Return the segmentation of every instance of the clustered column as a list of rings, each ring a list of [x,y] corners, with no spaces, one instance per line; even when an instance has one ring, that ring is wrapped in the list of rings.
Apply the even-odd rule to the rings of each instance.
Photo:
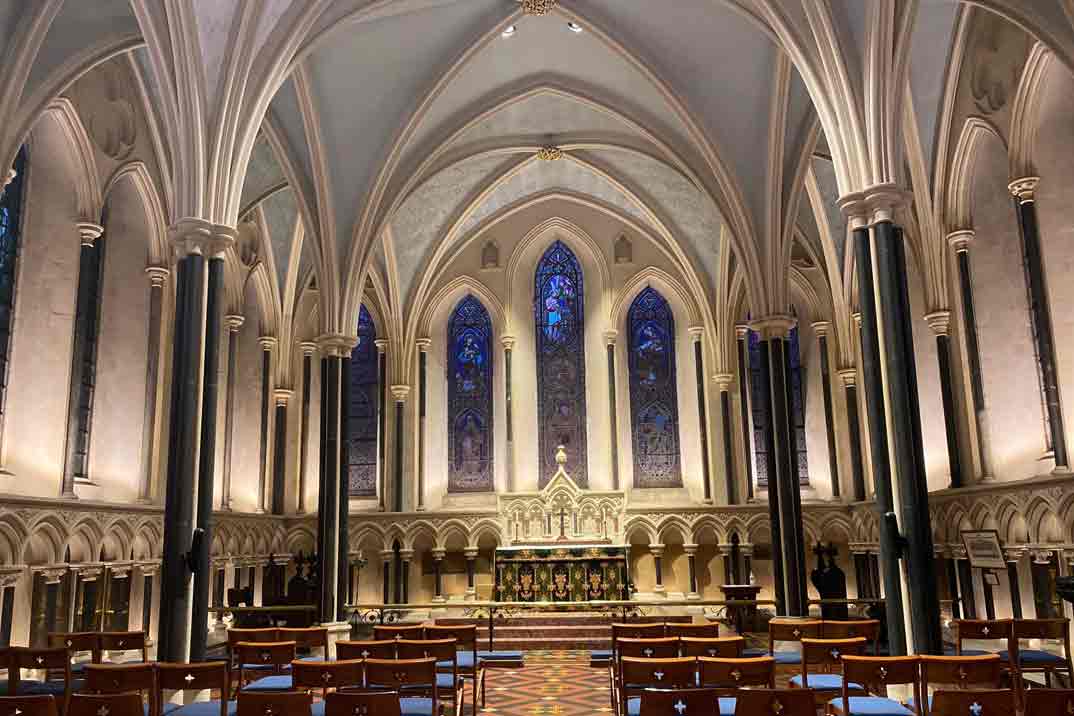
[[[734,505],[739,503],[734,466],[733,423],[731,412],[731,402],[730,389],[735,377],[730,373],[723,373],[713,376],[720,393],[721,419],[722,429],[725,481],[725,486],[728,504]]]
[[[170,273],[169,268],[158,266],[146,267],[146,274],[150,281],[145,396],[140,466],[140,481],[138,501],[143,504],[152,503],[152,483],[157,451],[155,443],[156,429],[158,384],[159,380],[163,295],[167,279]]]
[[[232,446],[234,434],[235,395],[238,345],[237,334],[244,323],[244,316],[233,314],[223,317],[226,328],[227,378],[225,393],[225,417],[223,463],[221,486],[222,492],[220,500],[220,510],[230,511],[232,507],[231,489]]]

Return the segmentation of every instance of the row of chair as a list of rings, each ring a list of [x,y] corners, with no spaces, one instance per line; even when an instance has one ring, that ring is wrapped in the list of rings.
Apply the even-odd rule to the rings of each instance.
[[[995,653],[1012,673],[1018,685],[1024,687],[1024,675],[1036,673],[1042,674],[1048,687],[1052,686],[1053,676],[1056,672],[1065,672],[1070,680],[1074,682],[1074,663],[1072,663],[1069,631],[1069,620],[1065,618],[1045,619],[953,620],[952,627],[954,633],[956,654],[975,655]],[[1062,644],[1062,655],[1037,648],[1024,648],[1022,642],[1030,640],[1051,640]],[[967,641],[973,641],[975,647],[981,646],[981,642],[996,642],[999,648],[994,652],[964,646]]]
[[[48,646],[54,648],[65,647],[70,651],[73,659],[78,659],[80,654],[89,654],[92,663],[102,663],[106,653],[111,657],[122,652],[124,661],[130,661],[128,652],[140,652],[140,661],[148,661],[148,640],[145,631],[123,631],[121,632],[56,632],[48,634]],[[77,673],[81,663],[76,661],[73,668]]]

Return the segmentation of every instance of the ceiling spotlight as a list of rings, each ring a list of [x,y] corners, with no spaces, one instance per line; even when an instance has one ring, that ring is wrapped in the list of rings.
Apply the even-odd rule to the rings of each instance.
[[[573,21],[570,21],[566,24],[569,30],[575,33],[581,33],[583,30],[582,26],[577,23]]]
[[[517,31],[517,27],[514,25],[510,25],[502,31],[501,36],[505,38],[511,37],[515,35]]]

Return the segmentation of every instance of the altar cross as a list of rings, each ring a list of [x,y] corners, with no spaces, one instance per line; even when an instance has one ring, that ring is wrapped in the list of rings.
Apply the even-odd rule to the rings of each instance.
[[[561,506],[559,514],[560,522],[560,529],[559,540],[566,540],[565,529],[565,524],[566,512],[565,507]]]

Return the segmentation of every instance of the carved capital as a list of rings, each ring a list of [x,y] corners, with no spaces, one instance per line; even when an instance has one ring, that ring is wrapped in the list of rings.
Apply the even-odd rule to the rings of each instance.
[[[618,330],[610,329],[604,331],[602,335],[606,346],[610,345],[613,346],[616,344],[618,337]]]
[[[152,288],[160,288],[165,285],[170,274],[170,270],[166,267],[160,266],[147,266],[145,272],[150,282]]]
[[[390,390],[393,397],[397,403],[402,403],[406,401],[409,396],[411,389],[412,388],[408,385],[399,384],[390,386]]]
[[[512,335],[503,335],[500,340],[502,345],[505,350],[513,350],[515,346],[516,342],[516,337]]]
[[[713,376],[713,380],[717,385],[721,391],[725,391],[729,390],[734,381],[735,377],[733,373],[718,373]]]
[[[400,549],[399,554],[400,558],[404,561],[411,561],[415,553],[414,549]]]
[[[655,557],[661,557],[663,554],[665,549],[665,545],[661,543],[649,544],[649,550],[651,554]]]
[[[244,316],[237,314],[229,314],[224,317],[224,323],[230,332],[237,332],[244,324],[245,320]]]
[[[947,239],[948,243],[956,253],[967,251],[970,245],[975,238],[975,231],[971,229],[964,229],[954,231],[948,234]]]
[[[425,337],[427,338],[420,338],[416,340],[416,345],[420,352],[427,352],[432,344],[432,339]]]
[[[924,317],[930,328],[937,336],[948,335],[950,327],[950,311],[944,310],[927,313]]]
[[[340,334],[325,334],[317,337],[317,342],[321,350],[322,355],[329,357],[344,357],[348,356],[357,344],[357,337]]]
[[[299,343],[299,347],[302,352],[303,356],[312,356],[316,354],[318,349],[317,343],[312,341],[304,341]]]
[[[10,570],[0,571],[0,589],[16,585],[22,573],[22,569],[12,569]]]
[[[852,193],[841,197],[838,203],[841,210],[848,220],[852,229],[858,229],[877,223],[886,221],[893,222],[897,210],[908,205],[912,199],[912,194],[891,183],[873,185],[861,192]]]
[[[258,344],[263,351],[274,351],[278,343],[277,338],[272,336],[262,336],[258,338]]]
[[[1004,551],[1006,561],[1011,562],[1018,562],[1029,552],[1024,548],[1005,548]]]
[[[237,231],[233,228],[194,218],[185,218],[175,223],[169,230],[169,240],[180,258],[193,254],[199,254],[209,258],[223,253],[229,248],[234,245],[237,238]]]
[[[385,550],[380,550],[379,554],[383,561],[389,561],[394,559],[394,551],[389,549]]]
[[[699,545],[694,543],[684,543],[683,546],[684,553],[689,556],[697,555],[696,554],[699,548]]]
[[[100,225],[93,222],[78,222],[76,225],[79,235],[81,245],[91,247],[95,246],[95,241],[103,234],[104,228]]]
[[[788,336],[791,330],[797,323],[797,319],[789,315],[773,315],[761,318],[750,322],[749,327],[760,334],[762,340],[766,340],[774,338],[784,338]]]
[[[290,400],[294,395],[294,390],[283,388],[278,388],[274,390],[273,395],[276,406],[287,406]]]
[[[1034,176],[1017,178],[1008,184],[1008,188],[1012,195],[1021,203],[1026,203],[1034,201],[1035,197],[1035,192],[1041,178]]]
[[[837,374],[844,386],[852,386],[856,385],[857,379],[857,370],[852,367],[838,369]]]
[[[749,325],[745,324],[736,324],[734,327],[736,339],[745,339],[748,335],[749,330]]]
[[[863,318],[861,311],[856,311],[851,314],[852,319],[854,322],[856,327],[860,330],[862,323]]]
[[[817,321],[812,323],[811,322],[811,327],[816,337],[818,338],[829,335],[831,328],[831,323],[828,321]]]
[[[387,339],[378,339],[373,342],[377,350],[378,354],[382,354],[386,352],[389,342]]]
[[[479,550],[475,548],[469,548],[465,549],[463,553],[468,561],[476,560],[479,554]]]
[[[445,558],[446,554],[446,549],[431,549],[431,555],[435,561],[441,561]]]
[[[704,335],[704,326],[690,326],[688,329],[688,333],[694,342],[698,342],[701,341]]]

